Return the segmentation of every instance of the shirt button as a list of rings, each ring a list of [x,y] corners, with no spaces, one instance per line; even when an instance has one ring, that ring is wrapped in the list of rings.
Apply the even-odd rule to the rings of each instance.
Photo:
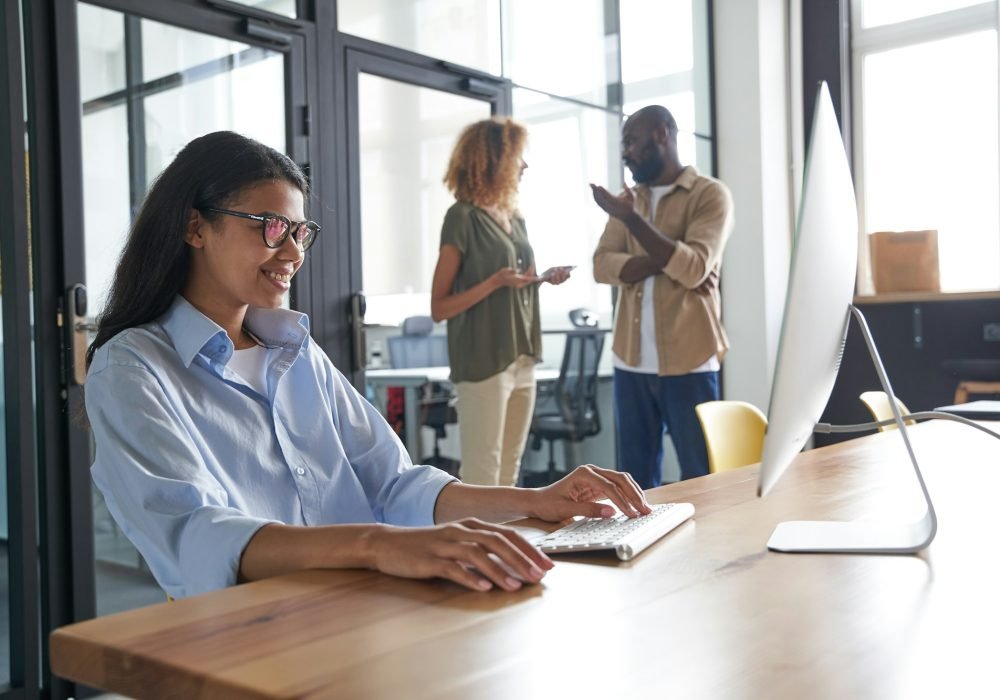
[[[300,467],[296,469],[296,473],[301,476],[305,474],[305,469]]]
[[[635,318],[634,321],[634,323],[638,324],[640,320],[639,318]]]

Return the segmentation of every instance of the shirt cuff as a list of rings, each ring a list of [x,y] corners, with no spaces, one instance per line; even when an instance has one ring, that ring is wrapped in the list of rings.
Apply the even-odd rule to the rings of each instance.
[[[434,512],[438,497],[444,487],[459,480],[436,467],[425,465],[416,465],[401,474],[395,487],[390,502],[386,504],[383,515],[385,524],[401,526],[429,526],[435,524]]]
[[[176,598],[185,597],[228,587],[237,584],[242,555],[248,544],[260,528],[277,521],[249,517],[227,508],[207,507],[193,514],[180,535],[177,558],[177,571],[181,581],[169,582],[157,578],[168,594]]]
[[[691,248],[683,243],[677,242],[675,250],[663,270],[666,275],[688,289],[693,289],[703,281],[703,274],[704,266],[699,258]]]
[[[622,284],[621,271],[624,265],[634,256],[628,253],[613,252],[607,252],[602,254],[598,266],[598,272],[600,276],[599,282],[617,284]]]

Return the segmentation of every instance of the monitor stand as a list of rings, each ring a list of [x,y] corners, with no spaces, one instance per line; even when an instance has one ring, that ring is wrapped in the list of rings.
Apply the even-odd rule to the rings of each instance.
[[[884,391],[888,396],[899,433],[907,450],[926,503],[926,511],[920,520],[910,523],[895,523],[864,521],[791,521],[780,523],[774,531],[767,545],[770,550],[792,553],[842,553],[909,554],[918,552],[928,546],[935,537],[937,526],[935,511],[919,467],[886,372],[865,319],[860,310],[851,304],[848,312],[858,323]]]

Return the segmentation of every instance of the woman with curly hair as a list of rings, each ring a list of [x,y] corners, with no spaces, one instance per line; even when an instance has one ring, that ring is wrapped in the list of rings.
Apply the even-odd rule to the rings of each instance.
[[[534,365],[541,359],[541,334],[537,292],[540,283],[562,284],[569,276],[569,268],[557,267],[536,275],[534,255],[526,234],[525,221],[516,206],[517,188],[526,164],[522,158],[527,138],[526,128],[510,119],[488,119],[469,125],[458,137],[444,181],[457,200],[448,210],[442,228],[440,250],[432,286],[431,312],[436,321],[447,319],[451,380],[456,384],[461,445],[461,480],[472,485],[515,485],[535,401]]]

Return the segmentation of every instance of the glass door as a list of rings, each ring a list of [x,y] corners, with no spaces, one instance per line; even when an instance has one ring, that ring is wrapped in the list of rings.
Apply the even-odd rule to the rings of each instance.
[[[403,320],[411,316],[430,316],[430,289],[438,252],[442,220],[454,199],[442,182],[454,144],[463,127],[496,114],[509,114],[510,87],[504,80],[480,73],[466,73],[448,63],[425,67],[351,48],[347,49],[349,134],[349,175],[352,242],[352,268],[355,293],[365,301],[363,311],[355,305],[353,318],[355,381],[361,386],[361,372],[391,367],[388,337],[400,334]],[[405,390],[374,374],[367,395],[399,433],[414,459],[421,459],[421,444],[436,444],[432,429],[417,426],[418,387],[404,380]],[[457,435],[445,427],[445,442],[439,446],[445,455],[458,455]]]
[[[366,320],[369,324],[397,327],[407,315],[430,315],[430,291],[443,216],[454,200],[442,182],[452,148],[461,129],[472,122],[491,117],[491,104],[475,98],[445,92],[363,72],[358,78],[362,275],[367,302]]]
[[[103,309],[116,262],[130,227],[151,181],[191,138],[218,130],[234,130],[285,152],[288,148],[286,71],[293,56],[274,47],[253,45],[244,38],[221,37],[113,9],[82,3],[78,4],[78,30],[83,184],[83,242],[88,318],[97,318]],[[162,601],[164,596],[142,559],[112,519],[98,490],[92,489],[96,614],[101,615]]]
[[[348,182],[352,207],[350,229],[358,244],[352,257],[352,278],[359,293],[363,288],[366,305],[363,327],[355,327],[355,333],[363,333],[366,342],[356,344],[364,356],[355,358],[356,369],[383,366],[388,362],[385,337],[399,332],[400,323],[409,315],[430,315],[430,288],[438,251],[441,222],[453,199],[442,181],[456,137],[467,124],[498,114],[509,114],[510,86],[505,80],[439,62],[426,68],[350,47],[347,52],[349,133],[350,137]]]
[[[130,225],[151,181],[190,139],[224,128],[246,134],[283,151],[308,170],[311,151],[307,118],[292,120],[291,115],[303,115],[317,83],[305,71],[307,41],[314,41],[315,27],[297,19],[286,1],[253,6],[238,3],[142,2],[135,0],[100,0],[99,4],[69,0],[50,0],[44,3],[24,3],[28,65],[28,111],[36,128],[29,131],[33,188],[34,302],[36,309],[38,422],[38,487],[41,493],[41,629],[45,632],[74,621],[165,600],[140,556],[111,519],[88,474],[94,449],[83,409],[84,349],[92,338],[93,319],[101,314],[113,270]],[[22,651],[33,659],[41,652],[41,674],[53,699],[77,694],[72,685],[48,675],[47,645],[39,642],[37,617],[29,625],[36,635]],[[8,278],[4,268],[4,323],[6,331]]]

